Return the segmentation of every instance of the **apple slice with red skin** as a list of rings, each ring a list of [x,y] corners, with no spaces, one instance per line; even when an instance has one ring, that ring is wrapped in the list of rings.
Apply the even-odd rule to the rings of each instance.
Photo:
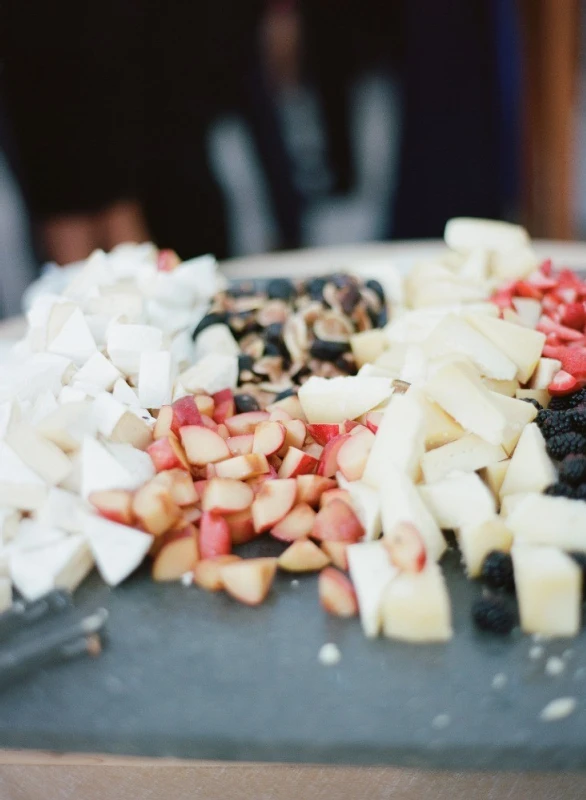
[[[226,424],[220,423],[217,427],[216,431],[223,439],[227,441],[230,437],[230,433],[225,425]]]
[[[276,409],[281,409],[287,412],[294,419],[299,419],[305,422],[307,421],[301,403],[296,395],[291,395],[266,407],[270,413]]]
[[[261,533],[269,530],[287,515],[294,505],[297,492],[297,484],[295,479],[278,479],[265,481],[256,495],[252,504],[252,513],[256,532]]]
[[[352,431],[349,439],[344,442],[338,451],[337,460],[338,466],[340,471],[346,480],[351,481],[356,481],[361,479],[371,450],[375,440],[375,434],[367,428],[361,426],[360,430],[357,428]]]
[[[259,492],[263,484],[267,481],[274,480],[278,478],[277,472],[269,462],[269,470],[267,473],[251,478],[247,480],[247,484],[252,488],[255,495]]]
[[[191,524],[198,525],[202,514],[201,509],[196,505],[189,505],[191,506],[182,507],[182,520],[185,525]]]
[[[282,422],[291,421],[292,419],[291,415],[287,412],[278,408],[270,412],[269,421],[275,421]]]
[[[286,430],[283,424],[274,421],[272,422],[267,420],[259,423],[255,428],[252,452],[269,456],[277,453],[281,448],[285,442]]]
[[[226,439],[227,444],[233,456],[243,455],[247,455],[252,453],[254,434],[243,434]]]
[[[230,554],[232,549],[232,541],[228,524],[223,516],[207,511],[203,511],[200,521],[199,528],[199,554],[201,559],[214,558],[218,556]]]
[[[219,591],[224,588],[223,582],[221,576],[221,569],[224,565],[237,562],[243,560],[235,554],[232,554],[203,559],[196,563],[193,572],[193,582],[199,587],[207,591],[214,592]]]
[[[331,439],[325,446],[321,456],[317,470],[317,474],[326,477],[333,477],[338,470],[338,464],[337,460],[339,451],[345,442],[351,438],[349,433],[339,435],[335,438]]]
[[[217,477],[215,464],[208,463],[205,468],[206,472],[206,478],[208,481],[212,479],[213,478]]]
[[[188,525],[163,544],[154,561],[152,568],[152,578],[156,581],[176,581],[181,579],[184,574],[193,571],[198,560],[198,552],[197,533],[194,525]]]
[[[233,393],[231,389],[227,388],[217,392],[212,395],[215,406],[213,417],[214,421],[219,424],[224,423],[226,419],[235,415],[235,401]]]
[[[265,411],[253,411],[241,413],[225,419],[224,423],[232,436],[240,435],[250,433],[254,433],[256,426],[262,422],[268,421],[270,414]]]
[[[202,510],[219,514],[228,514],[242,511],[250,507],[254,499],[254,492],[248,484],[238,480],[217,477],[209,480],[201,500]]]
[[[133,496],[130,491],[122,490],[105,490],[90,493],[88,499],[102,517],[124,525],[131,526],[135,523],[135,517],[132,508]]]
[[[418,573],[424,569],[427,559],[426,548],[422,537],[415,525],[410,522],[399,522],[391,532],[389,536],[385,536],[382,541],[392,563],[399,569],[406,572]]]
[[[324,507],[335,500],[339,500],[347,504],[352,510],[353,508],[352,500],[348,491],[340,488],[334,488],[326,491],[321,495],[320,502],[320,508]]]
[[[311,456],[315,458],[319,461],[321,458],[324,450],[323,446],[317,443],[313,442],[308,444],[303,447],[304,452]]]
[[[294,447],[290,447],[279,469],[278,474],[279,478],[293,478],[303,474],[314,474],[320,462],[312,456]]]
[[[339,569],[347,572],[349,568],[347,553],[348,544],[344,542],[327,540],[321,542],[321,547],[331,561],[333,565]]]
[[[254,558],[226,564],[220,566],[220,575],[223,582],[225,591],[232,597],[242,603],[253,606],[261,604],[268,594],[273,582],[277,567],[277,558]]]
[[[160,472],[173,469],[182,469],[189,472],[189,465],[183,448],[173,433],[168,436],[157,439],[148,446],[146,451],[149,455],[156,471]]]
[[[169,436],[173,430],[171,430],[173,419],[173,408],[169,405],[163,405],[159,410],[153,429],[153,439],[155,440]]]
[[[212,418],[206,415],[202,415],[202,426],[217,433],[219,427]]]
[[[307,434],[307,429],[305,424],[300,420],[291,420],[282,423],[285,428],[285,438],[282,448],[278,451],[278,455],[283,458],[286,455],[289,448],[294,447],[298,449],[304,449],[304,446]]]
[[[225,440],[216,433],[216,432],[200,426],[187,426],[180,429],[180,438],[186,454],[187,461],[196,466],[204,466],[211,463],[212,464],[230,458],[230,452]]]
[[[340,435],[340,425],[337,423],[314,423],[307,425],[307,431],[317,443],[323,446]]]
[[[171,429],[174,434],[178,436],[181,428],[185,426],[197,426],[203,424],[202,415],[196,404],[195,398],[191,395],[187,395],[173,402],[171,406],[173,413],[171,425]]]
[[[303,538],[295,541],[282,553],[278,560],[278,567],[286,571],[296,573],[301,572],[309,572],[321,570],[329,564],[330,560],[323,550],[322,550],[309,539]]]
[[[181,508],[173,501],[169,492],[163,487],[157,484],[156,480],[152,480],[137,490],[133,497],[132,510],[141,527],[147,532],[155,536],[159,536],[172,528],[181,517]]]
[[[208,395],[202,394],[200,395],[194,395],[194,401],[198,410],[202,416],[206,416],[212,419],[214,411],[214,402],[212,397]]]
[[[243,544],[257,537],[254,526],[251,509],[246,509],[233,514],[225,515],[225,519],[229,527],[232,542],[233,546]]]
[[[301,475],[297,477],[298,497],[298,502],[307,504],[313,507],[318,507],[321,497],[324,492],[337,487],[337,482],[331,478],[326,478],[316,475]]]
[[[250,455],[236,456],[214,465],[217,477],[224,478],[231,478],[237,480],[243,481],[269,472],[269,464],[265,455],[257,454],[248,454]]]
[[[318,580],[318,589],[320,602],[323,608],[329,613],[336,616],[346,618],[355,617],[358,613],[358,604],[354,588],[348,577],[333,567],[326,567],[320,574]]]
[[[316,513],[307,503],[299,503],[279,522],[273,526],[270,532],[273,537],[282,541],[294,541],[298,539],[306,538],[311,535]]]
[[[181,507],[193,505],[199,501],[199,496],[193,480],[190,474],[182,469],[172,469],[159,472],[153,480],[165,488],[170,494],[174,502]]]
[[[357,542],[364,537],[364,529],[352,509],[345,502],[336,498],[318,511],[311,536],[321,541],[325,540],[340,541],[351,543]]]
[[[206,487],[208,480],[206,479],[200,479],[198,480],[194,480],[194,486],[200,498],[202,497]]]

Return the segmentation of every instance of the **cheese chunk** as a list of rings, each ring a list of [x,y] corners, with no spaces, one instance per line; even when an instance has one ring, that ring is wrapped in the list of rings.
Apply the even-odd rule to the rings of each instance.
[[[347,546],[347,553],[350,576],[355,589],[358,602],[361,624],[365,636],[373,638],[379,635],[382,623],[382,602],[385,589],[398,573],[397,569],[390,562],[387,551],[381,542],[367,542]]]
[[[413,642],[439,642],[449,640],[453,634],[451,619],[451,606],[449,596],[441,570],[437,564],[429,563],[420,573],[401,573],[386,586],[382,601],[383,631],[386,637]]]

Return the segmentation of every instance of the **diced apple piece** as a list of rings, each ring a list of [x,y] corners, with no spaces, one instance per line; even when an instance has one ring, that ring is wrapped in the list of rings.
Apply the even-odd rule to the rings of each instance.
[[[339,542],[328,540],[321,542],[321,548],[335,567],[344,571],[348,571],[349,567],[347,554],[349,545],[344,542]]]
[[[364,481],[375,488],[379,488],[388,464],[393,464],[413,478],[418,474],[420,460],[424,453],[424,421],[423,412],[416,395],[409,393],[393,396],[384,413],[362,476]]]
[[[228,525],[230,532],[231,540],[233,545],[238,545],[248,542],[256,537],[252,515],[252,510],[249,508],[242,511],[227,515],[224,518]]]
[[[338,452],[337,461],[339,469],[348,481],[356,481],[362,478],[367,462],[375,441],[375,436],[369,429],[363,429],[358,434],[349,436],[351,437],[343,443]]]
[[[304,446],[303,449],[306,454],[311,456],[319,461],[321,459],[324,449],[322,446],[314,442]]]
[[[491,491],[498,503],[500,497],[500,490],[502,485],[510,463],[510,459],[505,459],[505,460],[491,464],[483,468],[479,471],[479,475]]]
[[[222,590],[224,586],[221,574],[221,569],[224,565],[241,561],[242,559],[236,555],[232,554],[203,559],[197,562],[193,570],[193,582],[199,587],[208,591],[213,592]]]
[[[586,552],[586,505],[583,501],[532,493],[524,494],[518,495],[519,501],[507,516],[507,524],[515,538],[515,543],[537,545],[551,545],[564,550]],[[511,497],[517,497],[517,495],[507,495],[505,500]]]
[[[353,509],[353,504],[349,493],[346,489],[338,488],[334,488],[324,492],[320,499],[320,508],[324,507],[335,500],[339,500],[346,503],[349,507]]]
[[[265,481],[256,495],[252,504],[252,512],[256,532],[260,533],[269,530],[285,517],[292,508],[295,502],[297,491],[297,483],[295,479],[278,479]]]
[[[362,628],[365,636],[372,638],[378,636],[382,623],[382,601],[384,591],[388,585],[397,575],[398,571],[391,563],[381,541],[348,545],[347,554],[350,576],[356,592],[358,603]]]
[[[242,434],[244,435],[230,436],[226,441],[231,454],[234,456],[247,455],[252,453],[254,434]]]
[[[252,505],[254,498],[254,492],[250,486],[238,480],[215,477],[208,481],[202,497],[202,510],[218,514],[223,513],[230,514],[245,510]]]
[[[320,463],[316,458],[294,447],[290,447],[281,464],[278,471],[279,478],[293,478],[305,474],[313,474],[317,470]]]
[[[380,502],[379,492],[367,484],[362,481],[348,481],[338,472],[337,477],[339,486],[348,492],[352,506],[365,531],[364,540],[368,541],[376,539],[380,536],[382,529]]]
[[[138,489],[133,498],[132,510],[140,524],[146,531],[154,536],[159,536],[171,528],[181,518],[181,511],[179,507],[173,500],[169,492],[153,480]]]
[[[299,449],[303,449],[307,433],[307,429],[305,423],[300,420],[286,420],[282,423],[285,429],[285,440],[283,445],[277,454],[282,457],[286,455],[287,451],[290,447],[295,447]]]
[[[254,432],[253,447],[253,453],[261,454],[268,456],[275,454],[279,451],[285,442],[286,430],[283,424],[273,421],[268,420],[259,423],[256,427]]]
[[[340,423],[315,423],[307,425],[307,431],[319,445],[325,446],[331,440],[337,438],[340,434]]]
[[[111,586],[117,586],[140,565],[148,552],[153,540],[152,536],[130,527],[121,525],[99,517],[87,514],[84,526],[84,532],[101,576],[106,583]]]
[[[555,547],[532,547],[515,544],[512,550],[516,591],[519,607],[521,627],[524,632],[549,636],[569,637],[576,636],[580,631],[582,596],[582,571],[573,559]]]
[[[157,439],[148,446],[147,452],[150,457],[157,472],[175,469],[189,470],[189,463],[187,462],[186,455],[181,445],[173,434],[163,438]]]
[[[252,411],[239,414],[225,419],[224,423],[228,429],[230,436],[235,436],[254,433],[257,426],[263,422],[269,421],[269,413],[265,411]]]
[[[423,539],[430,560],[439,560],[446,549],[446,542],[437,523],[421,498],[417,489],[407,476],[391,465],[389,465],[383,482],[380,489],[381,510],[383,531],[385,536],[392,536],[397,524],[403,522],[411,522],[417,528]]]
[[[389,348],[390,343],[384,331],[377,329],[360,332],[350,337],[350,344],[357,366],[361,367],[365,364],[369,364],[374,363],[383,352]]]
[[[322,453],[317,469],[317,474],[323,477],[332,477],[338,471],[338,454],[343,444],[350,438],[350,434],[341,434],[327,442]]]
[[[458,534],[458,541],[468,577],[473,578],[479,577],[484,560],[489,553],[495,550],[509,552],[513,542],[512,533],[502,519],[495,517],[478,524],[467,525],[461,528]]]
[[[399,571],[417,573],[424,569],[427,562],[427,555],[423,538],[412,522],[399,522],[391,533],[383,539],[383,544],[392,563]]]
[[[226,430],[226,435],[221,437],[225,439],[229,438],[229,434],[226,429],[224,425],[220,426],[215,423],[212,418],[202,413],[201,422],[202,426],[219,434],[220,427]]]
[[[125,525],[131,526],[135,521],[135,517],[132,509],[133,497],[131,492],[124,490],[106,490],[91,493],[88,498],[89,502],[93,505],[101,516],[112,521]]]
[[[556,359],[548,358],[540,358],[536,368],[531,378],[529,385],[532,389],[539,389],[546,390],[562,367],[562,362]]]
[[[203,466],[221,461],[230,458],[230,452],[225,440],[213,431],[201,426],[190,425],[181,428],[179,434],[189,463],[195,466]]]
[[[346,618],[357,616],[358,612],[358,604],[355,590],[349,578],[341,572],[332,567],[328,567],[319,574],[318,587],[320,603],[327,612],[335,616]]]
[[[301,475],[297,477],[298,497],[298,502],[305,503],[316,508],[319,504],[321,496],[325,491],[336,487],[336,481],[332,479],[316,475]]]
[[[153,437],[155,440],[166,437],[173,433],[172,429],[173,421],[173,408],[169,405],[165,405],[160,408],[155,423],[153,430]]]
[[[22,461],[49,485],[53,486],[58,484],[66,478],[71,471],[72,466],[69,458],[54,444],[42,436],[31,426],[27,423],[22,422],[13,425],[6,435],[5,441]]]
[[[556,480],[556,470],[546,451],[544,438],[539,428],[534,422],[524,428],[513,454],[500,491],[501,496],[523,492],[541,492]]]
[[[336,499],[319,510],[314,522],[312,537],[321,541],[326,540],[341,541],[351,543],[358,542],[364,535],[364,529],[354,512],[346,502]]]
[[[227,388],[213,394],[214,407],[213,418],[216,423],[224,423],[226,419],[235,415],[235,402],[233,393],[231,389]]]
[[[175,401],[172,405],[171,431],[178,437],[182,427],[203,425],[202,415],[196,403],[195,398],[191,395],[187,395]]]
[[[152,569],[153,580],[160,582],[180,580],[185,573],[192,572],[198,559],[198,550],[195,526],[190,525],[167,542],[163,546],[155,558]]]
[[[298,396],[305,414],[309,422],[342,422],[347,419],[354,419],[371,410],[390,397],[392,389],[387,378],[374,378],[351,376],[328,379],[312,376],[299,389]]]
[[[389,583],[384,592],[382,603],[383,631],[387,637],[413,642],[432,642],[447,641],[452,637],[451,610],[450,600],[443,576],[437,564],[431,563],[420,573],[402,573]]]
[[[261,475],[265,474],[269,472],[269,465],[265,455],[257,454],[251,454],[247,455],[237,456],[215,464],[215,469],[217,477],[222,478],[230,478],[241,481]]]
[[[305,538],[311,535],[316,515],[316,512],[306,503],[299,503],[282,519],[272,528],[271,535],[275,538],[284,541],[292,541]]]
[[[438,525],[445,530],[458,530],[465,525],[479,524],[493,517],[496,513],[495,500],[491,492],[476,473],[452,475],[432,484],[419,487],[419,491],[427,507],[433,515]]]
[[[214,558],[218,556],[230,554],[232,549],[232,540],[228,524],[224,518],[218,514],[213,512],[204,510],[200,519],[199,534],[199,552],[202,559]]]
[[[199,496],[194,484],[193,480],[190,474],[181,468],[173,468],[159,472],[154,480],[169,492],[173,500],[178,506],[182,507],[192,506],[198,502]]]
[[[202,416],[206,416],[213,419],[214,409],[215,407],[213,398],[206,394],[198,394],[193,396],[193,399],[198,410]]]
[[[307,420],[301,404],[297,395],[291,395],[266,407],[267,411],[271,413],[275,410],[278,409],[285,411],[290,415],[292,419],[298,419],[306,422]]]
[[[467,434],[455,441],[425,453],[421,460],[421,467],[426,483],[433,483],[447,476],[452,472],[472,472],[504,460],[508,457],[502,446],[490,444],[478,436],[471,434]]]
[[[270,590],[276,572],[277,558],[255,558],[222,565],[220,569],[220,575],[226,592],[235,599],[247,605],[258,605],[262,603]]]
[[[309,572],[321,570],[329,564],[330,560],[324,551],[307,538],[302,538],[294,541],[281,555],[278,559],[278,566],[282,569],[289,572]]]
[[[512,303],[521,321],[526,327],[535,328],[538,323],[542,313],[542,309],[541,302],[537,299],[521,297],[512,297]]]
[[[527,383],[535,370],[541,356],[546,337],[543,333],[518,325],[484,315],[468,315],[468,322],[489,339],[517,365],[517,377],[521,383]]]

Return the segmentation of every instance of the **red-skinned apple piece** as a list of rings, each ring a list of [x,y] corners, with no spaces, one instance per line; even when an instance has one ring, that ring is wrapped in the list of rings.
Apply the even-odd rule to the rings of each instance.
[[[270,414],[269,421],[275,421],[282,422],[291,421],[292,419],[291,415],[287,412],[281,409],[274,409]]]
[[[305,422],[307,421],[301,403],[296,395],[291,395],[266,407],[267,411],[271,412],[277,409],[285,410],[294,419],[299,419]]]
[[[212,419],[214,412],[214,401],[212,397],[208,395],[201,394],[194,396],[194,401],[196,405],[198,410],[202,416],[206,416]]]
[[[218,591],[224,588],[223,582],[221,576],[221,567],[230,563],[234,563],[241,560],[239,556],[231,554],[212,558],[202,559],[196,563],[193,572],[193,582],[199,587],[207,591],[214,592]]]
[[[130,491],[122,490],[106,490],[93,492],[89,495],[88,500],[96,509],[101,516],[112,521],[128,526],[132,526],[135,521],[135,517],[132,508],[133,495]]]
[[[254,493],[251,487],[242,481],[217,477],[209,480],[202,498],[202,510],[219,514],[231,514],[250,508],[254,499]]]
[[[324,492],[337,487],[336,481],[331,478],[326,478],[316,475],[301,475],[297,477],[298,497],[298,502],[307,504],[313,507],[318,507],[321,497]]]
[[[213,398],[215,405],[213,416],[214,421],[219,424],[224,423],[226,419],[235,415],[235,402],[233,393],[231,389],[227,388],[213,394]]]
[[[383,542],[392,563],[399,569],[406,572],[419,572],[424,569],[427,559],[425,545],[422,537],[415,525],[410,522],[399,522],[388,536],[383,538]]]
[[[353,420],[345,420],[341,427],[341,432],[346,433],[351,433],[355,429],[361,424]],[[365,426],[360,426],[363,427]]]
[[[186,525],[191,524],[198,525],[201,517],[202,513],[200,509],[197,505],[186,506],[181,508],[182,514],[182,519],[179,521]]]
[[[228,459],[215,465],[215,469],[217,477],[224,478],[230,478],[243,481],[269,472],[269,465],[266,456],[259,454],[248,454],[250,455],[236,456]]]
[[[230,554],[232,549],[232,541],[228,524],[223,516],[208,511],[204,511],[200,519],[199,530],[199,554],[201,559],[208,559]]]
[[[267,481],[274,480],[278,478],[277,471],[269,463],[269,471],[266,473],[247,480],[247,484],[252,488],[255,495],[259,492],[263,484]]]
[[[309,539],[304,538],[294,541],[281,555],[278,560],[278,566],[282,569],[289,572],[304,572],[319,571],[329,564],[330,560],[323,550],[322,550]]]
[[[367,428],[361,426],[360,430],[357,428],[352,431],[349,439],[344,442],[338,451],[337,460],[339,469],[347,481],[356,481],[361,479],[371,450],[374,443],[375,437],[374,433]]]
[[[278,452],[285,442],[286,430],[283,424],[275,421],[272,422],[267,420],[259,423],[255,428],[252,453],[262,454],[266,456],[270,456]]]
[[[287,515],[294,505],[297,492],[297,484],[295,479],[279,479],[265,481],[256,495],[252,504],[252,513],[256,532],[261,533],[269,530]]]
[[[157,270],[163,272],[172,272],[181,262],[181,260],[175,251],[171,249],[161,249],[157,256]]]
[[[317,443],[323,446],[340,435],[340,425],[337,423],[314,423],[307,425],[307,431]]]
[[[355,590],[348,577],[333,567],[326,567],[320,574],[318,580],[318,589],[320,602],[325,611],[333,615],[344,618],[355,617],[358,613],[358,605]]]
[[[290,447],[279,469],[278,474],[279,478],[294,478],[303,474],[314,474],[320,462],[312,456],[294,447]]]
[[[383,412],[377,412],[373,411],[367,413],[365,421],[369,430],[371,430],[375,435],[377,431],[383,416]]]
[[[242,603],[253,606],[262,603],[270,590],[276,572],[277,564],[277,558],[253,558],[220,566],[220,575],[227,593],[232,597]]]
[[[257,534],[255,533],[251,509],[247,509],[233,514],[225,515],[225,519],[228,524],[233,545],[238,545],[243,544],[255,538]]]
[[[315,458],[319,461],[321,459],[324,449],[324,447],[315,442],[311,442],[303,447],[304,452],[311,456]]]
[[[338,469],[338,464],[337,459],[339,451],[345,442],[350,439],[350,433],[338,435],[336,438],[331,439],[325,446],[318,465],[317,474],[324,477],[330,477],[334,476]]]
[[[298,539],[306,538],[311,535],[316,513],[307,503],[299,503],[279,522],[271,529],[271,535],[275,538],[284,541],[294,541]]]
[[[173,416],[171,424],[171,429],[174,434],[178,436],[181,428],[185,426],[193,426],[202,425],[202,416],[192,395],[188,395],[173,402],[172,406]]]
[[[221,423],[217,426],[216,432],[222,437],[220,438],[222,438],[227,441],[230,436],[230,434],[225,424]]]
[[[173,408],[169,405],[163,405],[159,410],[153,429],[153,437],[155,440],[166,437],[171,433],[171,428],[173,420]]]
[[[170,494],[174,502],[181,507],[193,505],[199,501],[199,496],[195,487],[194,482],[190,474],[183,469],[171,469],[159,472],[153,480],[165,488]]]
[[[284,457],[290,447],[294,447],[298,449],[304,449],[304,445],[307,433],[307,429],[305,423],[300,420],[292,420],[283,422],[285,429],[285,439],[283,445],[278,453],[279,456]]]
[[[151,480],[136,491],[133,497],[132,510],[142,528],[147,532],[155,536],[159,536],[172,528],[181,517],[181,509],[172,499],[170,493],[163,487],[157,484],[156,480]]]
[[[229,437],[226,441],[232,455],[234,456],[243,455],[247,455],[252,453],[254,434],[244,434],[239,436]]]
[[[209,417],[206,415],[202,415],[202,426],[206,428],[215,432],[218,432],[218,426],[211,417]]]
[[[257,425],[262,422],[269,420],[269,413],[265,411],[253,411],[246,412],[227,418],[224,422],[229,431],[231,436],[235,436],[250,433],[254,433]]]
[[[320,509],[326,506],[330,503],[336,500],[344,502],[353,510],[352,500],[348,491],[340,488],[334,488],[324,492],[321,496],[320,501]]]
[[[230,457],[230,452],[225,440],[220,437],[216,432],[200,426],[188,426],[181,428],[180,433],[181,441],[185,451],[188,462],[196,466],[202,466],[224,460]]]
[[[174,435],[170,434],[169,436],[157,439],[148,446],[146,451],[149,455],[157,472],[175,469],[189,470],[189,464],[182,446]]]
[[[198,560],[198,550],[197,533],[194,525],[189,525],[171,536],[161,537],[165,540],[154,561],[152,568],[152,576],[155,581],[177,581],[186,573],[193,571]]]
[[[347,550],[348,544],[343,542],[326,540],[320,543],[322,549],[330,559],[333,565],[339,569],[347,572],[349,568],[347,554]]]
[[[312,537],[321,540],[343,541],[349,543],[358,542],[364,535],[364,529],[351,508],[345,502],[335,499],[320,509],[314,522]]]

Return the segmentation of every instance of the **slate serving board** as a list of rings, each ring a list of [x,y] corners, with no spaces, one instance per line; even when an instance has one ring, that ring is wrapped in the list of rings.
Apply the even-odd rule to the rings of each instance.
[[[99,659],[84,659],[50,668],[0,693],[0,746],[141,755],[217,759],[399,765],[454,768],[519,769],[565,769],[586,767],[586,709],[582,697],[586,683],[586,639],[545,643],[545,656],[535,660],[528,655],[535,643],[517,631],[505,640],[473,630],[468,609],[481,588],[465,580],[454,551],[444,558],[454,610],[455,638],[447,645],[410,645],[384,639],[365,641],[357,620],[344,621],[328,617],[317,604],[317,578],[279,575],[267,603],[256,609],[241,606],[223,594],[212,595],[191,586],[153,584],[145,568],[113,592],[93,577],[76,594],[77,605],[87,610],[103,604],[110,610],[108,645]],[[576,696],[579,705],[572,716],[557,722],[540,722],[539,713],[548,702],[562,696]],[[336,642],[343,656],[338,665],[326,667],[318,663],[318,651],[325,642]],[[547,656],[560,655],[569,647],[564,673],[553,678],[544,672]],[[284,545],[264,538],[246,546],[249,554],[278,554]],[[501,672],[508,678],[504,688],[492,688],[493,678]]]

